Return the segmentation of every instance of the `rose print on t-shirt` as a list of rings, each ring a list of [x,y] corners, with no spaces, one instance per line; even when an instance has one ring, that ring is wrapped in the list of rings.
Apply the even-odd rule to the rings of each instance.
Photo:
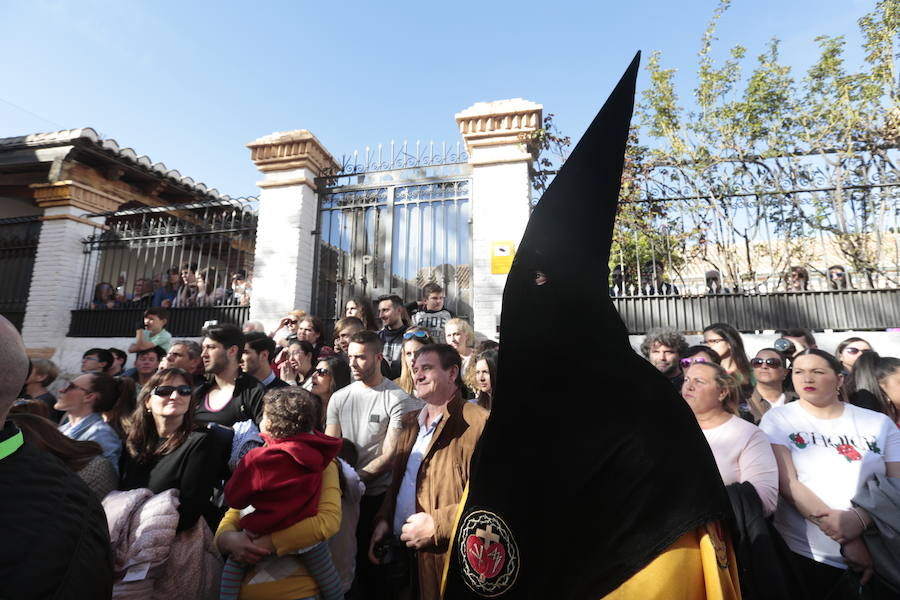
[[[836,447],[837,452],[847,459],[848,463],[849,462],[861,460],[862,456],[852,445],[848,444],[841,444]]]
[[[799,448],[802,449],[806,447],[807,443],[800,433],[794,433],[789,435],[790,440]]]
[[[866,441],[868,447],[870,451],[876,453],[881,454],[881,450],[878,445],[877,440]]]

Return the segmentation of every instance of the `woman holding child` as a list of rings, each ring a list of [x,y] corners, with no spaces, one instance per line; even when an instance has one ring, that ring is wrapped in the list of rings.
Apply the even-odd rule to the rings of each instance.
[[[319,418],[320,403],[316,397],[299,387],[284,387],[268,391],[265,397],[260,429],[266,445],[250,451],[241,461],[225,488],[226,501],[232,506],[220,523],[216,536],[216,545],[229,559],[223,574],[221,598],[272,599],[341,598],[344,592],[327,548],[321,543],[337,533],[341,520],[341,494],[335,458],[342,442],[314,430]]]

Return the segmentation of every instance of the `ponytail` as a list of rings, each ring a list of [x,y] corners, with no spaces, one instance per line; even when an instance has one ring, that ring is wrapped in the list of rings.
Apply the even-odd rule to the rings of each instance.
[[[107,420],[109,424],[121,437],[125,437],[125,425],[124,421],[135,409],[135,384],[132,379],[125,377],[113,377],[104,373],[100,373],[93,376],[91,383],[92,390],[97,396],[93,409],[96,413],[107,413]]]

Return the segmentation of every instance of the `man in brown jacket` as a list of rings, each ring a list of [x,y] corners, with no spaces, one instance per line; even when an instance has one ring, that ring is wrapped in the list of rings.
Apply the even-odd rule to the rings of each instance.
[[[413,370],[417,396],[426,403],[422,411],[405,414],[392,474],[392,484],[376,517],[376,524],[369,550],[371,561],[379,563],[374,551],[376,543],[392,533],[417,553],[419,595],[412,594],[424,600],[438,600],[444,561],[460,500],[468,480],[470,459],[489,415],[488,411],[462,399],[460,392],[461,358],[453,348],[443,343],[423,346],[415,355]]]

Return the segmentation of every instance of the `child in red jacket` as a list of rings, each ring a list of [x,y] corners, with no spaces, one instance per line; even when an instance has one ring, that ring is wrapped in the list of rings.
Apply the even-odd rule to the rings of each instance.
[[[265,396],[260,429],[265,445],[250,451],[242,458],[224,489],[225,499],[230,507],[241,509],[240,526],[252,539],[279,531],[316,514],[321,493],[323,471],[336,457],[343,442],[314,430],[315,424],[319,422],[320,403],[311,393],[298,387],[291,386],[271,390]],[[322,542],[310,548],[299,551],[305,567],[318,584],[323,599],[342,598],[340,579],[334,566],[326,543]],[[219,599],[226,600],[237,599],[245,572],[245,566],[229,556],[223,570]],[[270,576],[276,580],[280,576],[273,572]]]

